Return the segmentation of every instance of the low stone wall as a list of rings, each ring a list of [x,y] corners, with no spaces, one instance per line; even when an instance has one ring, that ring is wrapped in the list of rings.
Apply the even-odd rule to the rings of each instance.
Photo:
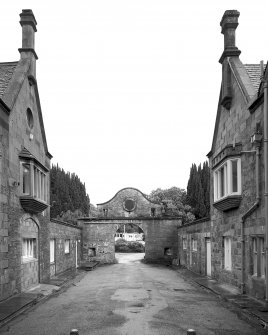
[[[49,231],[50,239],[54,239],[55,243],[55,261],[50,263],[50,272],[51,276],[63,272],[67,270],[75,267],[80,264],[81,258],[81,229],[77,226],[52,219],[49,225]],[[69,252],[66,252],[65,247],[65,241],[69,241]]]

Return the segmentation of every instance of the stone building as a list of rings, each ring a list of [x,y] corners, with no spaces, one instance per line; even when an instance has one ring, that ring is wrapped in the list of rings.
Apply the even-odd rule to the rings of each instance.
[[[264,158],[263,131],[264,127],[263,104],[263,88],[260,84],[261,70],[260,64],[243,64],[240,59],[240,50],[236,47],[235,35],[238,24],[239,11],[234,10],[228,10],[224,14],[220,23],[224,40],[224,50],[219,61],[222,67],[222,79],[212,146],[211,150],[208,155],[211,171],[211,221],[197,222],[179,229],[180,248],[179,248],[180,262],[200,273],[206,274],[215,278],[222,282],[229,283],[254,296],[261,298],[265,298],[265,262],[264,239],[265,225],[264,202]]]
[[[130,224],[138,226],[143,232],[145,236],[145,260],[149,262],[158,262],[171,263],[177,256],[177,227],[181,222],[180,218],[170,216],[168,210],[165,206],[153,202],[137,189],[128,187],[118,191],[114,197],[108,201],[97,205],[99,214],[97,218],[84,218],[79,220],[79,225],[82,229],[82,257],[84,261],[98,261],[102,263],[111,263],[115,262],[115,234],[119,227],[126,224]]]
[[[78,253],[75,248],[81,237],[81,230],[76,227],[67,227],[60,222],[50,222],[49,195],[50,182],[49,177],[50,161],[52,157],[48,151],[36,78],[36,65],[37,55],[35,49],[35,35],[37,23],[32,10],[23,10],[20,16],[20,22],[22,29],[22,46],[19,50],[20,56],[20,61],[0,63],[0,212],[0,300],[22,291],[35,284],[48,281],[51,275],[74,266]],[[62,247],[65,250],[62,255],[60,251]],[[72,251],[76,250],[76,254]]]

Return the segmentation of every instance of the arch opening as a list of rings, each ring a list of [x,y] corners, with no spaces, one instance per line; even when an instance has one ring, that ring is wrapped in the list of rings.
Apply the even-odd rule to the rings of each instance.
[[[39,284],[39,227],[37,223],[33,218],[29,217],[24,217],[26,218],[22,218],[20,226],[20,231],[21,239],[20,237],[21,251],[21,286],[22,292],[30,287]]]
[[[144,259],[145,253],[145,239],[146,239],[144,230],[140,226],[136,224],[130,223],[121,224],[118,228],[114,235],[115,249],[115,258],[118,263],[125,263],[133,261],[140,261]]]

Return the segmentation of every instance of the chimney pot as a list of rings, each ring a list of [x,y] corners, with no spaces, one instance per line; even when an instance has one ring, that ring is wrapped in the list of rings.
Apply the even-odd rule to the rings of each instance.
[[[23,9],[21,14],[20,15],[21,18],[20,23],[22,27],[25,25],[31,25],[34,30],[35,33],[37,31],[36,27],[37,23],[34,15],[31,9]]]
[[[230,57],[239,56],[241,52],[236,46],[235,39],[235,32],[238,25],[238,18],[240,14],[237,10],[226,10],[224,14],[220,23],[222,29],[221,32],[224,36],[224,51],[219,61],[222,64],[225,57]]]

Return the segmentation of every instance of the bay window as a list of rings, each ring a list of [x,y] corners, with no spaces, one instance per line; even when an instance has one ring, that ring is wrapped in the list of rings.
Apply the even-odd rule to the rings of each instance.
[[[21,170],[20,180],[21,190],[20,201],[21,205],[26,212],[39,213],[43,212],[48,206],[49,197],[48,196],[49,189],[48,184],[48,177],[49,169],[39,162],[25,147],[19,155]]]
[[[241,195],[241,158],[235,158],[227,160],[217,168],[214,172],[214,201],[218,201],[226,197],[234,195]]]
[[[22,191],[23,195],[30,195],[37,199],[41,200],[42,201],[47,202],[47,177],[45,172],[40,168],[33,164],[23,163],[22,164]]]

